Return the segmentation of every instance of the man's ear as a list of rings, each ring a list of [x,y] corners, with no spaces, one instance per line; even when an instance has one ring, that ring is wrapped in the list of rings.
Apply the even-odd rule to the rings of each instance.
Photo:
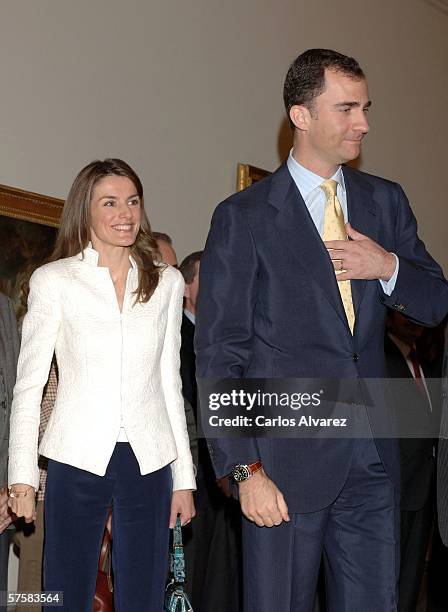
[[[190,298],[190,285],[186,283],[185,282],[184,291],[184,298],[186,298],[186,299]]]
[[[302,131],[307,131],[311,119],[311,115],[309,109],[303,105],[293,105],[290,110],[289,115],[292,122],[296,128]]]

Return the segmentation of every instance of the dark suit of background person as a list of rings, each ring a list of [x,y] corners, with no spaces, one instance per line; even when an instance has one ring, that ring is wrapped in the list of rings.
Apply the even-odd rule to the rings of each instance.
[[[196,418],[189,397],[184,394],[184,407],[191,452],[194,465],[197,468],[198,454],[198,445],[196,427]],[[152,234],[157,243],[158,250],[163,263],[168,264],[178,269],[177,255],[173,245],[172,239],[167,233],[154,231]]]
[[[431,366],[417,350],[416,342],[423,332],[423,327],[412,322],[396,311],[391,311],[387,321],[388,334],[385,339],[385,350],[388,377],[401,380],[392,386],[394,407],[399,423],[400,417],[411,418],[417,432],[422,432],[422,438],[400,437],[401,493],[401,534],[400,542],[401,554],[398,609],[402,612],[415,612],[425,567],[425,562],[429,539],[435,513],[435,469],[434,436],[439,400],[432,379],[434,373]],[[417,380],[411,370],[408,361],[411,349],[417,352],[421,379]]]
[[[445,341],[442,380],[442,401],[441,422],[440,437],[438,445],[437,484],[437,496],[438,524],[441,538],[445,546],[448,546],[448,324],[445,335]]]
[[[0,293],[0,487],[2,491],[0,495],[2,507],[7,498],[6,488],[7,478],[8,443],[9,435],[9,418],[13,388],[15,382],[16,370],[19,348],[19,340],[16,320],[11,302],[5,295]],[[0,536],[0,591],[7,591],[7,576],[9,545],[9,531],[4,531]],[[6,516],[2,516],[3,520],[7,521]]]
[[[441,361],[441,391],[440,395],[441,401],[441,418],[440,433],[438,442],[437,463],[437,522],[435,526],[431,550],[431,555],[428,574],[428,591],[427,612],[446,612],[448,608],[448,592],[446,579],[448,563],[448,431],[448,320],[445,321],[444,338]]]
[[[238,505],[235,500],[226,496],[217,483],[205,439],[198,437],[198,458],[196,480],[197,490],[195,496],[196,515],[190,526],[185,529],[184,543],[186,562],[187,586],[195,612],[238,612],[241,608],[240,596],[241,554],[241,519]],[[186,400],[191,404],[197,421],[197,402],[196,359],[194,349],[195,319],[200,259],[202,252],[195,252],[186,257],[179,267],[185,281],[185,302],[181,330],[181,373],[183,393]]]
[[[375,253],[388,265],[387,281],[393,277],[390,251],[396,254],[400,265],[392,294],[387,296],[378,280],[355,280],[351,282],[356,319],[353,336],[346,318],[331,259],[286,163],[270,176],[221,203],[215,211],[202,260],[196,344],[198,381],[208,378],[303,378],[358,379],[385,377],[384,330],[387,306],[429,326],[437,324],[448,310],[448,286],[440,269],[417,236],[415,219],[400,185],[343,166],[350,225],[372,241],[346,229],[356,243],[344,242],[337,246],[356,270],[355,253]],[[261,472],[239,486],[241,504],[270,499],[284,516],[278,490],[284,495],[291,519],[269,529],[243,520],[244,612],[286,612],[295,609],[306,612],[312,609],[321,555],[325,563],[329,612],[391,612],[396,606],[395,579],[398,567],[398,508],[399,462],[397,441],[389,439],[290,439],[224,437],[210,441],[217,477],[230,473],[235,464],[250,464],[260,459],[269,478]],[[359,154],[359,142],[368,129],[364,114],[368,101],[364,79],[356,80],[326,69],[323,93],[314,99],[313,113],[303,105],[291,106],[290,116],[295,126],[295,145],[311,147],[317,160],[338,158],[340,163]],[[374,432],[379,418],[388,419],[387,407],[379,402],[366,412],[362,381],[354,385],[352,414],[362,420],[368,417]],[[349,141],[335,135],[340,122],[355,122],[344,131]],[[311,55],[336,55],[332,52],[310,51],[297,58],[307,63]],[[276,515],[261,503],[253,518]],[[346,88],[350,97],[340,110],[332,104],[345,102]],[[253,490],[263,488],[263,500]],[[338,86],[344,86],[342,100]]]

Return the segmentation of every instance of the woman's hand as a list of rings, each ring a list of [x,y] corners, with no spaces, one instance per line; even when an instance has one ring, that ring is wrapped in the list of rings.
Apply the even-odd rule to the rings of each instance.
[[[193,499],[193,494],[192,490],[175,490],[172,495],[170,518],[169,528],[174,528],[178,514],[180,517],[182,526],[188,524],[195,515],[195,509]]]
[[[32,486],[18,483],[11,486],[10,496],[8,501],[8,505],[13,513],[18,517],[24,517],[26,523],[30,523],[36,519],[35,504],[35,491]]]

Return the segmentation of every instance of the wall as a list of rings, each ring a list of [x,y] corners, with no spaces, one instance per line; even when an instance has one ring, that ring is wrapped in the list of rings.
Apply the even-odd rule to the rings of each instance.
[[[289,63],[306,47],[321,46],[337,49],[356,56],[368,74],[373,105],[371,117],[372,130],[364,146],[362,168],[400,181],[412,200],[422,234],[435,256],[448,268],[448,253],[445,245],[448,216],[444,189],[439,180],[444,177],[448,80],[446,65],[448,46],[448,16],[423,0],[312,0],[149,0],[76,0],[17,0],[13,3],[0,1],[0,182],[63,198],[77,170],[95,157],[121,156],[135,166],[144,181],[147,207],[154,228],[172,233],[180,258],[203,245],[214,205],[234,190],[236,165],[239,160],[273,170],[289,149],[289,134],[285,127],[281,95],[283,79]]]

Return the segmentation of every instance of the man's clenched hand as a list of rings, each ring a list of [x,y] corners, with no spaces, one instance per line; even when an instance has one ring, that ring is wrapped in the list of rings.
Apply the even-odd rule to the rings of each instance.
[[[242,512],[248,519],[254,522],[260,527],[270,527],[279,525],[284,521],[290,521],[287,505],[282,494],[273,482],[268,478],[263,469],[260,469],[250,478],[243,482],[239,483],[239,495]]]

